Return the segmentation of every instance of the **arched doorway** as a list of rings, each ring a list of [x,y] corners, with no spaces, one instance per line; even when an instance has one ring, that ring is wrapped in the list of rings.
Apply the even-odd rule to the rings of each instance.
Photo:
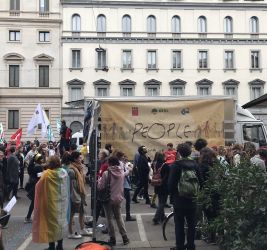
[[[83,127],[82,123],[78,121],[75,121],[70,124],[71,131],[72,129],[72,134],[77,133],[75,132],[80,132],[83,128]]]

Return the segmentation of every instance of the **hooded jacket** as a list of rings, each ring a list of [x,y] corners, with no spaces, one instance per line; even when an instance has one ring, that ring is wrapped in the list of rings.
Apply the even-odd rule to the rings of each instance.
[[[125,173],[121,166],[109,166],[108,170],[104,172],[102,176],[98,181],[98,188],[99,190],[103,190],[106,186],[108,182],[108,172],[110,175],[110,192],[111,194],[110,203],[114,205],[120,204],[123,201],[124,197],[124,183]]]

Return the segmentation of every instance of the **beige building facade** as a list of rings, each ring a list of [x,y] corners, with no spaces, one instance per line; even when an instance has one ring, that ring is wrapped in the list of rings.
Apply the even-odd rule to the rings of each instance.
[[[59,0],[38,0],[34,1],[16,0],[2,0],[0,7],[0,43],[1,47],[0,54],[0,122],[2,122],[4,127],[6,140],[10,141],[10,136],[16,132],[18,128],[23,128],[23,133],[22,140],[33,140],[36,136],[41,141],[47,141],[47,138],[41,138],[41,130],[37,129],[35,134],[31,136],[27,136],[27,127],[38,103],[40,103],[46,112],[50,121],[55,137],[58,138],[58,134],[56,131],[56,119],[61,118],[62,97],[61,74],[61,49],[60,45],[61,29],[61,5]]]
[[[267,55],[267,14],[267,1],[192,1],[100,1],[86,1],[62,0],[62,16],[64,20],[62,30],[63,79],[63,114],[70,122],[80,122],[82,127],[82,116],[78,119],[78,111],[74,120],[70,114],[71,107],[66,107],[65,103],[86,97],[103,96],[138,96],[201,95],[230,95],[235,97],[241,105],[265,93],[266,89],[265,83],[267,79],[267,63],[264,59]]]
[[[264,59],[267,55],[267,1],[225,1],[221,0],[159,1],[153,0],[149,1],[109,0],[98,1],[76,0],[37,0],[33,1],[17,0],[3,0],[0,7],[0,42],[1,46],[0,57],[0,120],[3,124],[7,140],[18,128],[23,127],[24,140],[40,136],[40,130],[33,136],[26,136],[27,126],[37,104],[41,103],[48,115],[54,134],[58,138],[56,130],[56,119],[64,118],[75,133],[83,128],[83,118],[84,112],[82,108],[73,107],[67,103],[87,97],[117,96],[136,96],[231,95],[242,105],[266,93],[267,63]]]

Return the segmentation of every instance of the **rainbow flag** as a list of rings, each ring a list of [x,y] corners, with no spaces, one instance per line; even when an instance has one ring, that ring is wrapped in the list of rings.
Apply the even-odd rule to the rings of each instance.
[[[49,169],[43,172],[41,177],[37,184],[35,189],[34,214],[32,233],[33,242],[40,243],[44,243],[55,242],[59,240],[63,239],[64,229],[68,223],[69,213],[68,213],[70,205],[69,204],[69,188],[68,181],[69,183],[68,173],[62,168],[52,169],[54,170]]]

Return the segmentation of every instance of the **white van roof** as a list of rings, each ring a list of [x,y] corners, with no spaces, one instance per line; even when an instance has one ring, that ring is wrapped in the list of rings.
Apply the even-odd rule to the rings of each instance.
[[[73,134],[72,137],[73,138],[79,138],[83,137],[83,133],[81,132],[77,132]]]

